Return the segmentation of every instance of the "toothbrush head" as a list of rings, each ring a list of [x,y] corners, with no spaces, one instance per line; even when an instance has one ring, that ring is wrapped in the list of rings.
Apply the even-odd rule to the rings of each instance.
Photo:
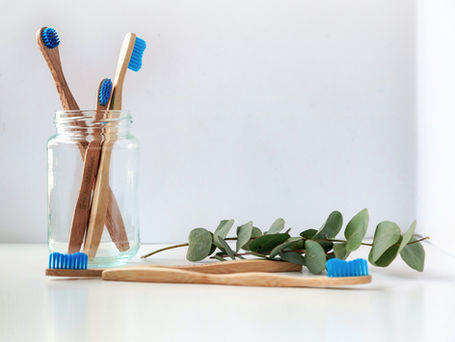
[[[102,106],[106,106],[108,103],[110,99],[112,90],[112,82],[109,78],[105,78],[102,82],[102,83],[99,90],[99,105]]]
[[[142,39],[138,37],[136,37],[134,46],[130,59],[128,66],[128,68],[136,72],[139,71],[142,65],[142,59],[144,51],[146,47],[146,42]]]
[[[87,254],[79,252],[72,254],[64,254],[56,252],[52,252],[49,257],[49,269],[87,269],[88,258]]]
[[[43,42],[46,47],[52,49],[56,47],[60,44],[60,41],[57,33],[55,29],[51,28],[47,28],[43,29],[41,33],[41,37]]]
[[[329,259],[326,263],[326,268],[328,277],[349,277],[364,276],[368,276],[368,267],[366,259],[356,259],[351,261],[347,261],[335,258],[332,259]]]

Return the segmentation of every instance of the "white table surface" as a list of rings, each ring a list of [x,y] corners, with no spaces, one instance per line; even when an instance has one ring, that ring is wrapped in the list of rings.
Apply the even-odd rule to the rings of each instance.
[[[409,269],[400,259],[387,269],[369,267],[373,278],[372,284],[343,289],[269,288],[210,285],[109,282],[99,279],[81,280],[51,279],[43,276],[49,254],[45,245],[15,244],[0,244],[0,255],[2,262],[0,281],[0,341],[201,341],[287,341],[291,338],[302,341],[455,341],[455,259],[429,244],[424,245],[427,255],[425,270],[422,274]],[[185,264],[185,248],[153,256],[145,261],[160,264]],[[145,245],[138,254],[152,250],[160,246]]]

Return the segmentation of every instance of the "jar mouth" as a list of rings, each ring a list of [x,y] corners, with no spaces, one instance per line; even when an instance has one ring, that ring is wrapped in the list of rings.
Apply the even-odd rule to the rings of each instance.
[[[114,128],[120,133],[124,130],[129,128],[132,122],[132,117],[128,110],[59,110],[55,112],[54,122],[58,133],[62,133],[80,134],[84,135],[92,133],[92,129]],[[107,131],[103,132],[107,134]]]
[[[125,122],[132,123],[132,116],[128,110],[61,110],[57,110],[55,114],[54,121],[55,124],[72,124],[76,123],[77,125],[84,124],[91,124],[102,123],[100,124]]]

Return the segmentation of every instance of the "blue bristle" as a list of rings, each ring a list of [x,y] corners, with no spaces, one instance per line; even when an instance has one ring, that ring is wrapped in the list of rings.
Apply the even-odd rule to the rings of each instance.
[[[328,277],[341,277],[364,276],[368,276],[368,267],[366,259],[356,259],[351,261],[347,261],[335,258],[327,260],[326,267]]]
[[[49,268],[56,269],[87,269],[88,259],[87,254],[79,252],[72,254],[64,254],[56,252],[52,252],[49,257]]]
[[[136,37],[134,46],[128,66],[128,68],[136,72],[139,71],[142,65],[142,59],[144,51],[146,47],[146,43],[143,39]]]
[[[104,79],[101,85],[99,92],[99,104],[102,106],[106,106],[111,96],[112,87],[112,83],[110,79],[106,78],[107,79]]]
[[[45,46],[51,49],[55,48],[56,47],[60,44],[60,41],[57,33],[55,29],[51,28],[45,28],[42,32],[41,34],[42,40]]]

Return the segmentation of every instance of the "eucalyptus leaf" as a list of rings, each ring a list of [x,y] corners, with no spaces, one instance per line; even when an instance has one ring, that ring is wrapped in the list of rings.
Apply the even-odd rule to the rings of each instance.
[[[219,236],[215,236],[215,240],[217,240],[218,244],[223,247],[222,248],[229,256],[232,260],[235,260],[235,257],[234,252],[226,241]]]
[[[226,259],[221,256],[217,255],[215,255],[214,258],[220,261],[226,261]]]
[[[400,230],[397,224],[393,222],[388,221],[384,221],[378,224],[374,235],[373,246],[370,252],[371,258],[369,257],[372,263],[376,263],[379,258],[391,247],[395,244],[401,239],[401,235]]]
[[[403,238],[400,244],[398,252],[400,253],[406,246],[411,239],[413,238],[416,226],[416,221],[414,220],[406,232],[403,236]]]
[[[296,243],[296,238],[291,238],[288,240],[273,248],[269,256],[270,258],[274,258],[276,256],[286,248]],[[303,238],[297,238],[298,239],[303,240]]]
[[[237,228],[237,238],[236,249],[237,253],[250,239],[253,231],[253,223],[254,222],[250,221],[249,222]]]
[[[263,235],[261,230],[259,228],[255,227],[253,227],[252,234],[251,233],[251,238],[247,243],[242,246],[242,249],[248,251],[249,249],[249,244],[257,238]]]
[[[408,244],[401,250],[400,255],[403,260],[409,266],[415,270],[421,272],[424,270],[425,251],[423,247],[419,242],[415,242],[417,243]],[[412,237],[411,242],[416,241],[416,239]]]
[[[304,248],[304,239],[301,237],[292,237],[289,239],[290,243],[286,248],[290,250],[303,250]]]
[[[222,247],[218,242],[217,236],[221,237],[222,239],[226,238],[227,235],[232,227],[234,223],[234,220],[230,219],[232,220],[224,220],[220,221],[220,222],[214,233],[214,243],[218,248],[222,248]]]
[[[318,231],[315,229],[308,229],[300,233],[300,237],[301,236],[305,239],[311,239],[315,236]]]
[[[345,230],[344,235],[347,240],[346,249],[349,253],[359,248],[364,237],[367,231],[369,220],[369,214],[367,209],[365,208],[358,213],[351,219],[347,225]]]
[[[210,252],[212,244],[212,238],[211,233],[207,230],[203,228],[194,228],[190,233],[188,239],[189,246],[187,252],[186,258],[190,261],[198,261],[202,260],[208,256]]]
[[[252,233],[251,237],[254,238],[255,238],[259,237],[263,235],[261,230],[259,228],[255,227],[253,227]]]
[[[347,251],[345,243],[335,243],[333,247],[334,253],[336,258],[344,260],[349,256],[350,252]]]
[[[316,242],[318,242],[324,250],[325,252],[329,252],[333,247],[334,246],[333,242],[329,241],[320,240],[316,240]]]
[[[270,227],[266,234],[273,234],[281,232],[284,229],[285,223],[284,219],[280,218],[277,218]]]
[[[380,267],[385,267],[389,265],[396,257],[398,253],[398,245],[393,245],[382,254],[377,260],[373,260],[371,250],[368,259],[372,265]]]
[[[304,256],[297,252],[282,252],[279,254],[282,259],[289,262],[300,265],[306,265],[306,261]]]
[[[334,239],[341,229],[342,228],[343,220],[342,214],[338,211],[333,211],[329,216],[321,228],[313,238],[315,240],[328,239]]]
[[[310,240],[305,240],[305,248],[306,252],[305,259],[307,268],[309,269],[311,273],[318,274],[322,272],[325,268],[326,256],[324,251],[320,244],[314,241]]]
[[[276,234],[271,234],[262,236],[256,239],[250,243],[249,247],[250,251],[262,253],[271,251],[273,248],[284,242],[290,238],[290,235],[286,233],[280,233]]]

